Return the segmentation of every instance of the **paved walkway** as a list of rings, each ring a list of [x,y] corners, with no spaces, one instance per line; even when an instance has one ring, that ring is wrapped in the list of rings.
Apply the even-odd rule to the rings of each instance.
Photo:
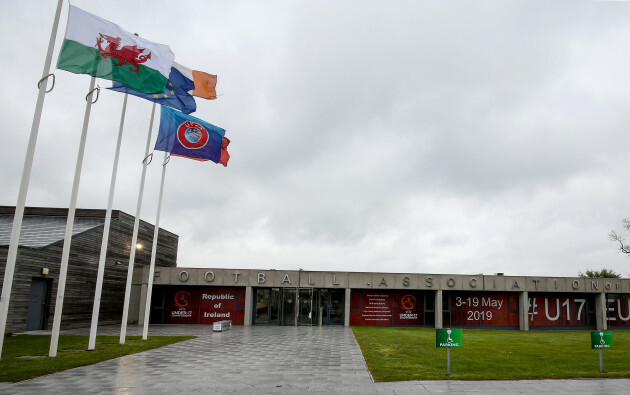
[[[403,394],[426,393],[565,393],[614,394],[627,393],[630,388],[630,379],[540,380],[510,381],[417,381],[386,383],[373,383],[351,329],[343,327],[249,327],[237,326],[226,332],[212,333],[212,326],[190,325],[159,325],[150,327],[150,335],[182,334],[200,336],[192,340],[95,364],[16,383],[0,383],[0,393],[7,394],[59,393],[68,394],[108,394],[119,393],[142,394],[201,393],[215,394],[236,393],[276,393],[335,392],[347,394]],[[100,327],[98,335],[119,335],[119,327]],[[128,335],[140,335],[142,327],[128,326]],[[69,334],[88,334],[89,328],[62,332]]]

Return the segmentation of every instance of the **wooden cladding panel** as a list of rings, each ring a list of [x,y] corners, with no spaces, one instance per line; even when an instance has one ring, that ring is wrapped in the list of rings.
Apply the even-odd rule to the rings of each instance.
[[[90,326],[103,230],[103,225],[73,236],[69,260],[64,301],[61,329]],[[54,312],[63,243],[63,239],[48,246],[41,248],[19,247],[6,328],[6,332],[23,332],[26,327],[26,319],[32,279],[36,277],[52,279],[49,289],[48,315],[45,322],[46,328],[51,329]],[[134,217],[119,211],[114,211],[112,217],[99,314],[99,324],[120,323],[123,305],[132,234],[134,223]],[[156,267],[176,267],[178,236],[162,229],[159,232],[156,259]],[[144,221],[139,222],[138,242],[143,244],[143,249],[136,252],[134,267],[150,265],[154,226]],[[4,278],[8,246],[2,246],[0,250],[0,285]],[[105,210],[80,210],[83,216],[95,213],[105,215]],[[45,215],[47,211],[39,208],[36,215]],[[42,275],[42,268],[49,268],[49,275]],[[59,215],[64,211],[57,208],[53,215]]]

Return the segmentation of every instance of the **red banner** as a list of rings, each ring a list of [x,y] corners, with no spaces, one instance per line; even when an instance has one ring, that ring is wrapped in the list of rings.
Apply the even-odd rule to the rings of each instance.
[[[164,311],[163,324],[211,324],[217,321],[229,320],[236,325],[242,325],[244,320],[245,288],[241,287],[177,287],[164,290]]]
[[[393,300],[393,326],[404,326],[411,325],[413,326],[422,325],[423,321],[423,302],[421,294],[413,293],[395,293]]]
[[[608,325],[611,327],[626,327],[630,326],[630,295],[612,294],[607,294],[607,315]]]
[[[165,293],[166,300],[164,314],[164,324],[197,324],[199,319],[199,290],[193,288],[187,287],[185,288],[176,288],[172,290],[170,289]]]
[[[229,320],[236,324],[234,315],[236,308],[236,289],[232,287],[227,288],[219,287],[214,287],[212,288],[204,288],[201,293],[200,311],[199,324],[211,324],[217,321]]]
[[[595,325],[594,299],[594,295],[574,294],[569,295],[547,294],[529,294],[532,295],[528,300],[528,314],[530,327],[590,327]]]
[[[424,325],[424,294],[420,292],[385,291],[369,290],[363,290],[361,291],[352,291],[351,298],[351,310],[350,325],[378,326],[417,326]]]
[[[498,327],[518,327],[517,294],[493,292],[462,292],[450,294],[450,322],[448,322],[448,312],[445,312],[446,318],[444,324],[453,326]]]

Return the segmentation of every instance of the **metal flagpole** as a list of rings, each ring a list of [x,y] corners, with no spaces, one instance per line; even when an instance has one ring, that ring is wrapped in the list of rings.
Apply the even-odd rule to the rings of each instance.
[[[22,224],[26,199],[38,133],[45,93],[50,92],[54,86],[54,74],[53,77],[53,85],[50,90],[46,90],[47,77],[51,76],[50,71],[53,50],[58,27],[63,0],[58,0],[56,12],[52,28],[46,57],[41,80],[39,82],[39,91],[36,103],[35,110],[22,175],[17,204],[15,210],[10,242],[5,269],[2,291],[0,298],[0,358],[1,356],[8,312],[8,309],[11,292],[18,247]]]
[[[92,95],[96,89],[97,93],[99,88],[94,88],[96,77],[91,77],[89,92],[86,96],[86,106],[81,137],[79,147],[72,191],[68,213],[59,276],[57,293],[49,353],[49,357],[56,357],[64,297],[67,272],[72,236],[76,206],[86,139],[92,103]],[[98,99],[98,93],[97,98],[94,102]]]
[[[130,295],[131,289],[133,269],[134,264],[137,239],[141,210],[145,179],[147,165],[150,163],[149,155],[150,143],[155,111],[156,107],[156,102],[153,105],[144,158],[136,213],[135,218],[132,240],[130,247],[130,255],[124,302],[120,338],[120,344],[125,344],[126,331],[127,325]]]
[[[154,226],[154,232],[152,248],[152,252],[147,289],[144,315],[143,330],[143,340],[147,340],[151,301],[154,271],[157,249],[158,241],[159,225],[162,201],[166,168],[170,158],[167,152],[165,152],[162,173],[159,195],[157,213]]]
[[[97,278],[93,307],[91,326],[89,340],[88,350],[94,350],[96,338],[102,290],[105,264],[111,220],[113,202],[117,173],[121,143],[124,125],[128,94],[125,92],[120,121],[119,132],[117,142],[109,192],[108,203],[104,227],[100,254]]]

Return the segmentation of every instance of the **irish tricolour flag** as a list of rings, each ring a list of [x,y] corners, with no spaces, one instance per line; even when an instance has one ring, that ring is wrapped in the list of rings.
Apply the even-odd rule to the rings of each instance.
[[[115,24],[70,5],[68,23],[64,41],[58,62],[57,68],[79,74],[87,74],[96,77],[120,82],[131,89],[140,92],[149,94],[163,93],[170,73],[174,58],[174,54],[167,45],[155,43],[136,36],[122,29]]]

